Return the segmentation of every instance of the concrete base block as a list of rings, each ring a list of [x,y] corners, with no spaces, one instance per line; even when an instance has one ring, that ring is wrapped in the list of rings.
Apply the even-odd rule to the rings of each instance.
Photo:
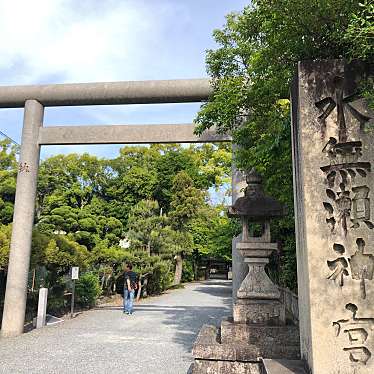
[[[242,324],[238,324],[228,321],[222,321],[221,331],[214,326],[204,325],[200,332],[196,341],[193,347],[193,356],[198,360],[221,361],[259,362],[259,357],[278,359],[300,359],[299,336],[297,327],[293,326],[259,326]]]
[[[276,300],[259,300],[237,299],[237,300],[233,307],[233,316],[234,322],[241,323],[257,324],[274,325],[284,325],[285,323],[284,308],[280,302]]]
[[[214,326],[208,325],[204,325],[200,331],[198,336],[194,344],[192,354],[196,359],[217,360],[225,360],[234,361],[236,358],[236,351],[235,347],[229,344],[221,344],[220,339],[219,330]]]
[[[263,364],[264,374],[307,374],[304,367],[305,364],[300,360],[285,360],[263,359]]]
[[[214,361],[196,360],[193,366],[192,374],[240,374],[261,374],[261,363],[234,362],[226,361]]]
[[[280,326],[253,325],[249,324],[237,323],[227,320],[222,322],[221,326],[220,339],[222,345],[228,344],[241,347],[236,352],[236,357],[239,357],[243,360],[252,360],[260,357],[269,358],[300,359],[300,353],[299,334],[298,327],[292,325]]]

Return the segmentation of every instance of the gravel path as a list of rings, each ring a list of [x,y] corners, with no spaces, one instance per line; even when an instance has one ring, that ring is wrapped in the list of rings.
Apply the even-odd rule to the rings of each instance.
[[[173,290],[159,297],[151,298],[136,305],[134,315],[128,316],[123,314],[120,306],[105,306],[86,312],[71,320],[67,320],[61,324],[32,331],[19,337],[0,340],[0,373],[13,374],[23,373],[34,374],[60,373],[143,374],[186,374],[192,362],[191,347],[202,324],[218,324],[221,318],[230,314],[231,294],[231,282],[217,280],[185,285],[184,289]]]

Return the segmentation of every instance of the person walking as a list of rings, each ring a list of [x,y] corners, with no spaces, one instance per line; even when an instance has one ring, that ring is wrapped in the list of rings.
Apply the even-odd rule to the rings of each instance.
[[[133,264],[130,263],[126,264],[124,278],[125,282],[124,287],[124,308],[123,312],[129,315],[133,314],[133,305],[135,294],[135,293],[139,288],[139,282],[137,273],[132,270],[132,265]]]

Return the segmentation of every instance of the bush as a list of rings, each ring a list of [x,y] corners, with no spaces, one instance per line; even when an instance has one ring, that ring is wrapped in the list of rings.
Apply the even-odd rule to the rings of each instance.
[[[47,309],[49,313],[57,315],[66,311],[68,304],[68,298],[64,296],[65,292],[67,288],[67,281],[64,277],[60,277],[53,281],[55,282],[49,287],[48,294],[48,304]]]
[[[48,304],[47,309],[48,313],[55,315],[59,315],[66,312],[68,309],[68,300],[66,297],[65,299],[63,295],[50,294],[48,298]]]
[[[98,298],[101,294],[102,291],[100,285],[99,279],[97,275],[92,272],[87,272],[80,276],[80,278],[76,284],[76,300],[79,305],[91,307],[95,305]]]
[[[154,264],[152,273],[149,279],[148,284],[147,290],[149,295],[155,294],[159,294],[171,286],[173,279],[174,275],[173,271],[174,267],[171,261],[162,260]]]
[[[184,260],[183,263],[183,269],[182,278],[182,282],[190,282],[194,280],[194,269],[193,264],[191,260]]]

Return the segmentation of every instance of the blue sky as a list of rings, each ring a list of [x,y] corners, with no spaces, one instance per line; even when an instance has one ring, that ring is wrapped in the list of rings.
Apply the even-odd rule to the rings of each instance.
[[[0,46],[0,85],[10,85],[131,80],[198,78],[207,76],[205,69],[205,50],[215,47],[211,32],[225,24],[225,15],[232,11],[240,11],[250,1],[236,0],[135,0],[0,0],[0,32],[2,39]],[[105,106],[64,108],[46,108],[45,125],[124,124],[183,123],[191,122],[199,108],[198,104],[160,104],[154,105]],[[104,157],[112,157],[116,155],[120,146],[116,145],[94,146],[50,146],[42,148],[42,159],[54,154],[85,151]],[[0,109],[0,129],[19,143],[22,129],[22,109]]]

